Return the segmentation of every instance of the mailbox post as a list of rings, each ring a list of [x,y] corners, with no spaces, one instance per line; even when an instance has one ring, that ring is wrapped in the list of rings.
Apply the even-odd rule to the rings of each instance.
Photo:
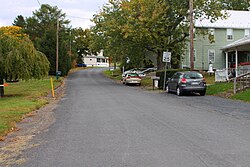
[[[61,76],[61,71],[57,71],[56,74],[56,78],[58,81],[59,76]]]

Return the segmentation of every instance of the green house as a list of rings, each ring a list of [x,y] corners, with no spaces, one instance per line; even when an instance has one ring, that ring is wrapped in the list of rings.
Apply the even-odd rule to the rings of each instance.
[[[211,62],[214,69],[224,69],[237,68],[240,63],[246,62],[250,62],[250,11],[227,11],[228,15],[227,19],[221,19],[216,21],[212,23],[206,19],[200,19],[195,21],[195,27],[194,50],[194,65],[195,69],[204,70],[208,70],[209,66],[209,62]],[[186,51],[183,57],[182,63],[182,67],[190,67],[189,41],[188,43]],[[209,34],[205,35],[199,35],[195,32],[202,31],[200,30],[204,30]]]

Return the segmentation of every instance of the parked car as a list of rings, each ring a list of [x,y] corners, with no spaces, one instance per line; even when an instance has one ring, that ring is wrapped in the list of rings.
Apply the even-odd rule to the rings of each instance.
[[[83,63],[79,63],[78,62],[77,67],[87,67],[87,65]]]
[[[123,76],[122,80],[123,84],[127,85],[128,84],[136,84],[141,85],[141,76],[140,78],[139,74],[135,73],[127,73]]]
[[[202,96],[204,96],[206,93],[206,83],[205,79],[201,73],[194,71],[184,71],[182,72],[176,72],[171,78],[170,77],[166,83],[166,92],[175,92],[178,96],[182,95],[187,92],[191,92],[198,93]]]

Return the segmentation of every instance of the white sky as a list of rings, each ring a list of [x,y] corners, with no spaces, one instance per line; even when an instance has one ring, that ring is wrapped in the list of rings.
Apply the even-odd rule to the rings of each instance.
[[[94,14],[96,14],[108,0],[0,0],[0,26],[9,26],[13,23],[15,18],[19,15],[25,16],[24,17],[24,18],[32,16],[32,12],[36,10],[40,9],[39,3],[42,4],[48,4],[52,6],[56,6],[60,9],[61,9],[63,13],[66,13],[67,17],[67,19],[71,21],[70,25],[71,24],[73,28],[80,27],[84,28],[88,28],[93,24],[90,20]]]

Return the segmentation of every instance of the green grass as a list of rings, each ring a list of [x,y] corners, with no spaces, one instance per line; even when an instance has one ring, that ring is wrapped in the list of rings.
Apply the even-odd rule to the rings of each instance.
[[[106,70],[104,71],[104,75],[112,79],[117,80],[121,80],[122,78],[122,73],[120,69],[118,68],[119,69],[111,70]]]
[[[215,84],[215,76],[214,75],[210,75],[206,73],[204,74],[203,74],[207,84]]]
[[[250,89],[247,89],[247,90],[240,92],[232,96],[231,99],[242,100],[243,101],[250,102]]]
[[[15,127],[15,123],[21,120],[28,113],[39,108],[48,103],[48,101],[45,97],[51,90],[50,80],[48,77],[47,79],[39,80],[22,81],[14,83],[9,83],[9,87],[5,87],[5,94],[4,98],[0,98],[0,137],[3,137],[5,135]],[[60,80],[54,82],[54,86],[56,87],[61,83],[61,79],[58,79]]]
[[[214,95],[224,92],[229,91],[233,89],[233,83],[216,83],[212,85],[208,85],[206,93],[208,95]]]

